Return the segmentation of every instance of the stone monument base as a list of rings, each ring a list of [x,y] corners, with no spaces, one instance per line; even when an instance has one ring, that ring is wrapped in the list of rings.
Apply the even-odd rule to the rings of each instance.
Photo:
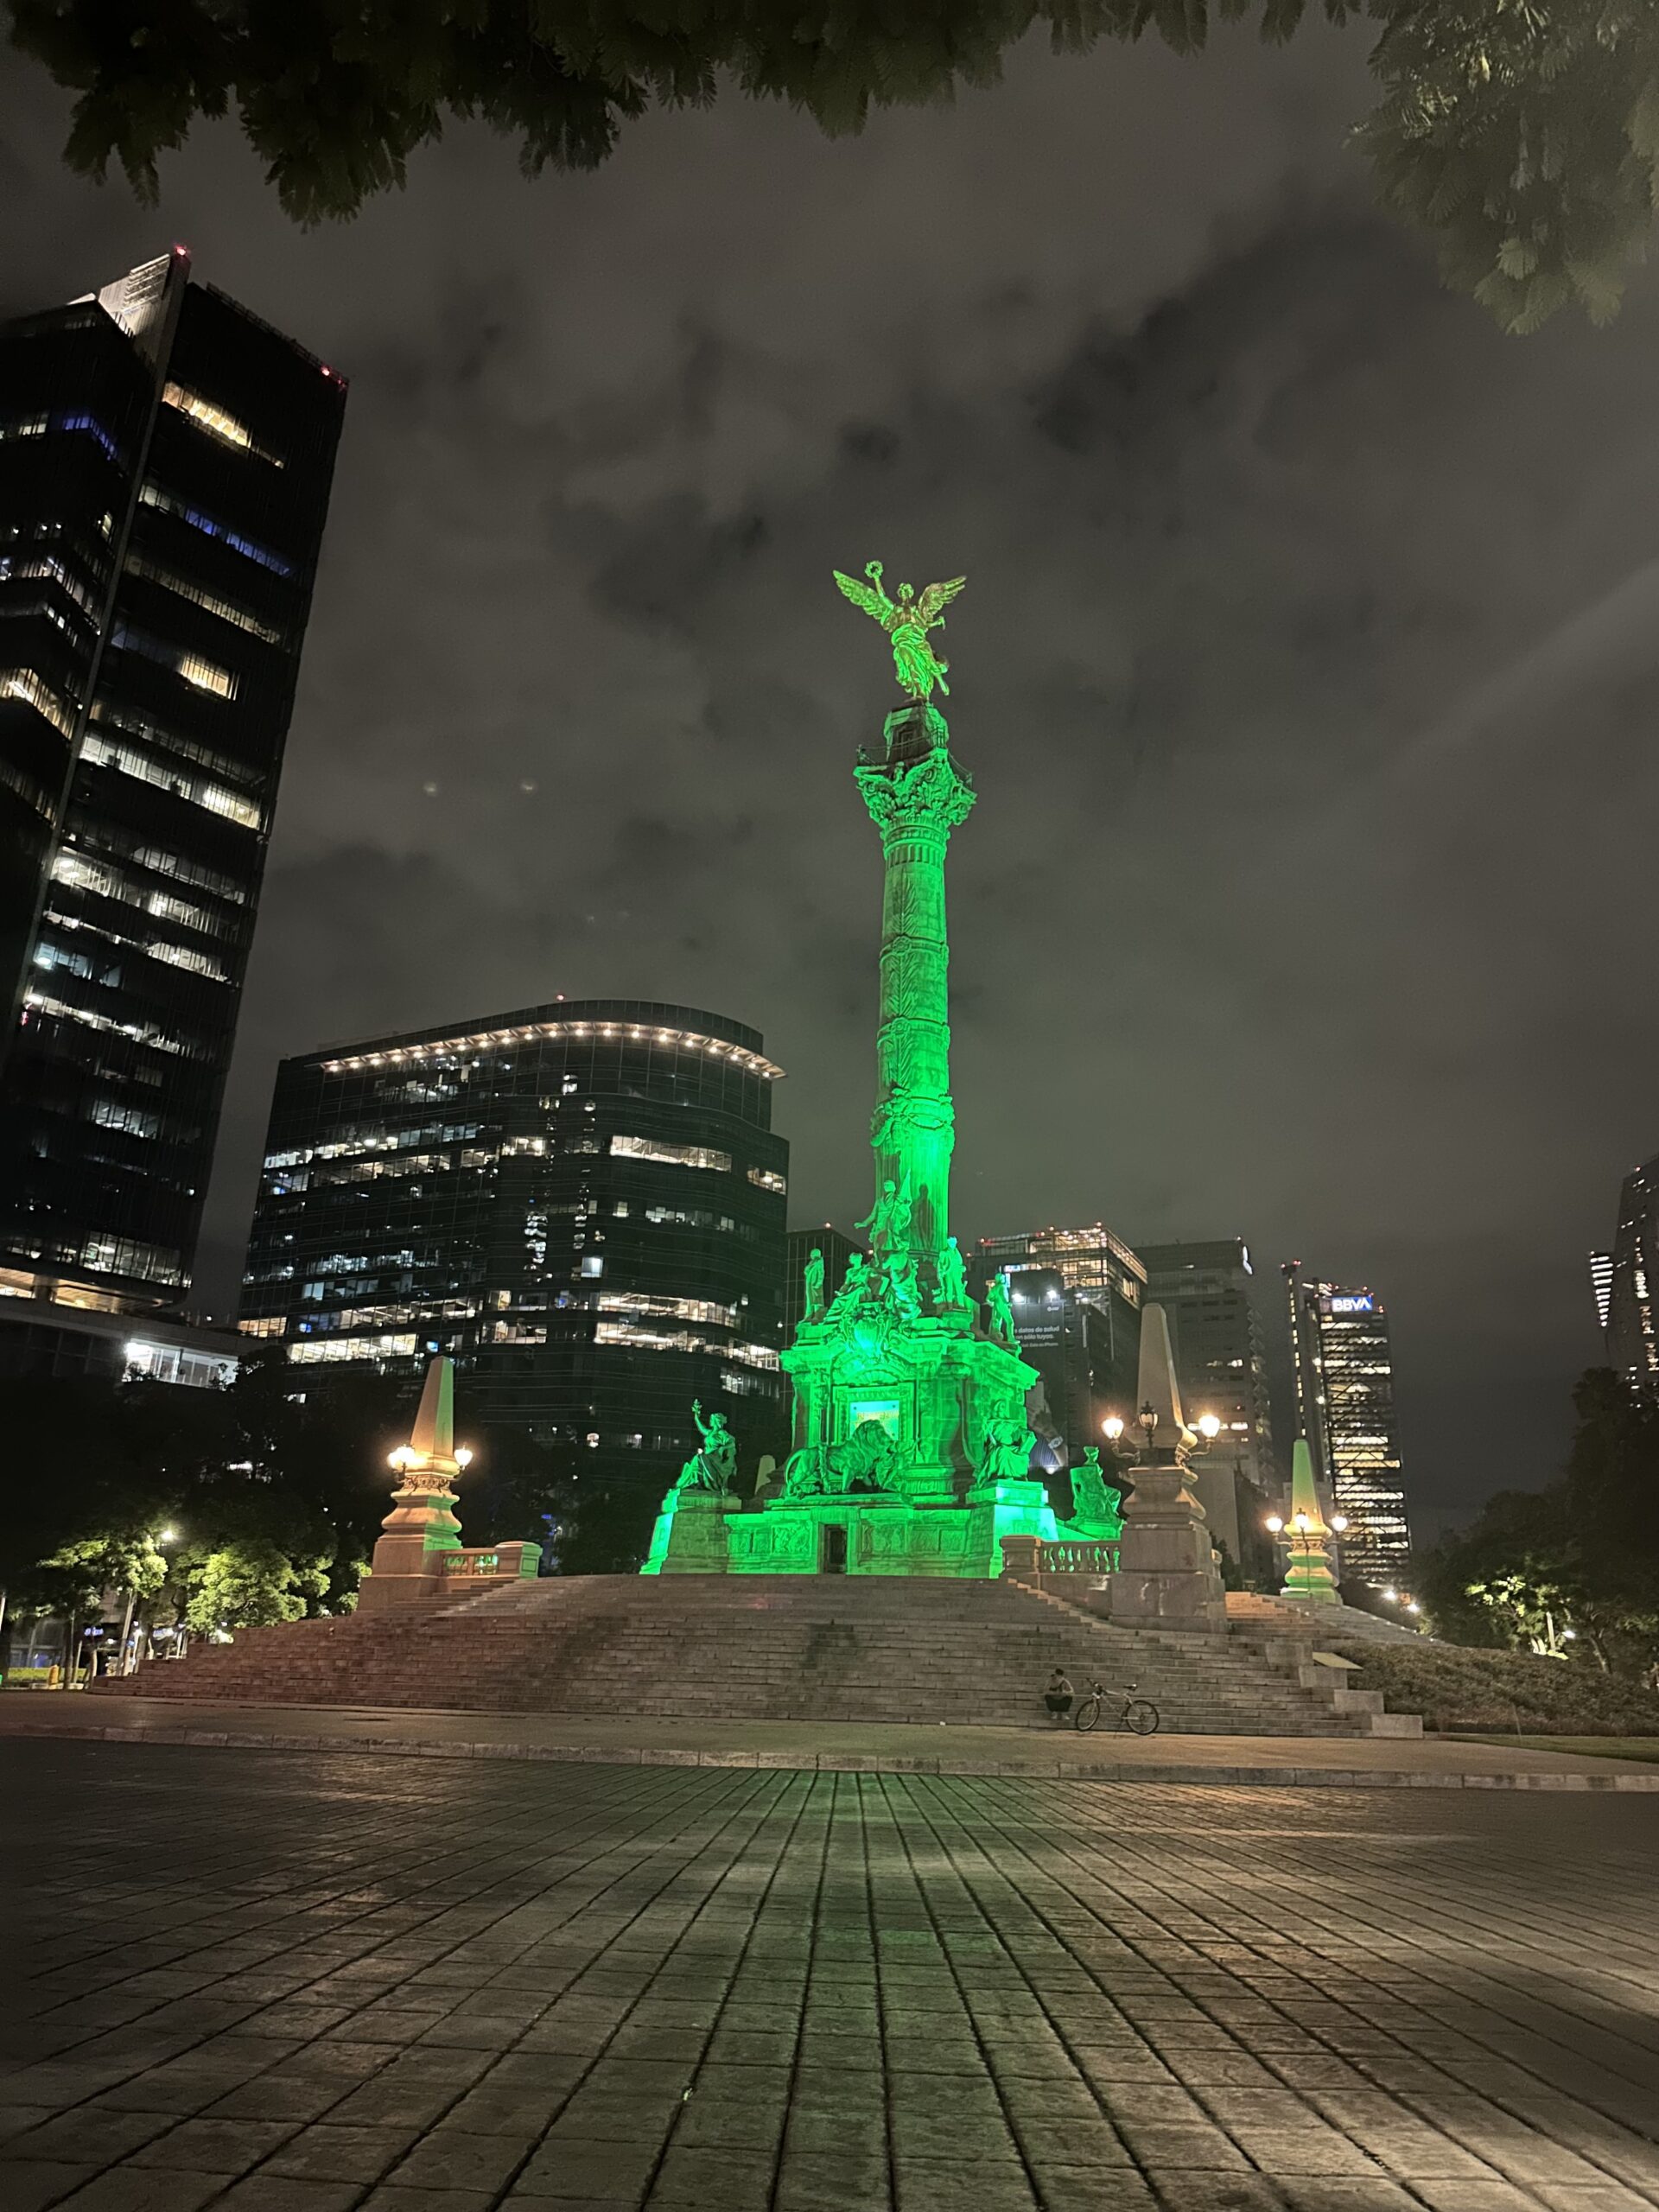
[[[833,1493],[748,1502],[694,1491],[671,1492],[664,1502],[644,1573],[651,1573],[816,1574],[880,1575],[992,1580],[1002,1572],[1001,1539],[1013,1534],[1052,1541],[1059,1534],[1042,1484],[1035,1479],[1003,1478],[975,1485],[959,1504],[915,1504],[895,1495]]]
[[[1128,1625],[1158,1625],[1198,1632],[1225,1633],[1225,1593],[1203,1511],[1187,1485],[1184,1466],[1141,1466],[1135,1471],[1135,1490],[1126,1506],[1116,1572],[1100,1595],[1111,1618]]]

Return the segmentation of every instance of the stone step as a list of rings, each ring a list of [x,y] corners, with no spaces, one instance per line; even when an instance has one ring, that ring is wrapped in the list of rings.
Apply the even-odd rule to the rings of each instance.
[[[464,1594],[426,1611],[312,1621],[247,1633],[228,1646],[200,1646],[183,1661],[152,1665],[105,1692],[269,1703],[340,1703],[407,1707],[908,1722],[957,1720],[1027,1726],[1039,1716],[1042,1683],[1058,1665],[1081,1691],[1094,1680],[1150,1698],[1170,1732],[1354,1735],[1392,1721],[1365,1693],[1349,1693],[1342,1712],[1323,1682],[1305,1689],[1290,1669],[1236,1640],[1127,1627],[1017,1583],[908,1582],[879,1577],[558,1578]]]

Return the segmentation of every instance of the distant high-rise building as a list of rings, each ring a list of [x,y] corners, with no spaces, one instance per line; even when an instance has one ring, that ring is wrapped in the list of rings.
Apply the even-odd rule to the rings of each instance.
[[[1086,1445],[1101,1441],[1101,1423],[1111,1412],[1128,1421],[1134,1414],[1145,1271],[1136,1253],[1101,1224],[1077,1229],[1050,1229],[980,1239],[970,1259],[970,1282],[976,1296],[982,1298],[992,1275],[1001,1274],[1007,1281],[1017,1342],[1043,1378],[1050,1433],[1039,1439],[1055,1466],[1077,1461]]]
[[[824,1262],[824,1292],[826,1300],[833,1298],[842,1284],[849,1262],[854,1254],[868,1256],[866,1248],[854,1238],[826,1224],[820,1228],[789,1230],[786,1236],[783,1342],[791,1344],[804,1312],[804,1272],[812,1250],[818,1249]]]
[[[1147,1272],[1146,1299],[1164,1307],[1168,1321],[1178,1377],[1187,1417],[1212,1412],[1222,1423],[1217,1449],[1225,1445],[1242,1464],[1249,1478],[1265,1491],[1276,1489],[1279,1476],[1274,1463],[1264,1327],[1249,1248],[1241,1238],[1146,1244],[1137,1249]]]
[[[1390,1336],[1385,1307],[1374,1291],[1303,1278],[1300,1262],[1285,1262],[1298,1425],[1308,1441],[1316,1478],[1324,1484],[1332,1507],[1349,1522],[1340,1542],[1344,1573],[1370,1582],[1389,1581],[1403,1569],[1409,1557],[1410,1540],[1396,1421]]]
[[[343,378],[219,291],[192,281],[188,255],[177,248],[97,292],[0,328],[0,1294],[35,1303],[31,1326],[54,1305],[155,1314],[181,1306],[190,1280],[346,395]]]
[[[1192,1463],[1207,1517],[1231,1554],[1252,1575],[1270,1573],[1273,1557],[1263,1524],[1281,1485],[1274,1459],[1263,1319],[1249,1249],[1242,1238],[1138,1245],[1147,1273],[1146,1299],[1166,1311],[1185,1413],[1189,1421],[1211,1413],[1222,1425],[1215,1442]]]
[[[1659,1324],[1656,1316],[1656,1297],[1659,1295],[1659,1157],[1631,1171],[1622,1184],[1618,1225],[1611,1261],[1611,1277],[1605,1323],[1610,1361],[1633,1380],[1651,1389],[1659,1381]]]
[[[509,1422],[584,1454],[582,1481],[621,1485],[631,1498],[641,1557],[658,1499],[697,1443],[692,1404],[726,1413],[746,1462],[787,1444],[781,1368],[788,1144],[771,1129],[771,1089],[783,1071],[765,1058],[759,1033],[716,1015],[654,1001],[563,1001],[497,1017],[340,1046],[283,1061],[278,1071],[238,1325],[246,1336],[277,1339],[297,1372],[346,1363],[415,1375],[433,1351],[448,1352],[471,1370],[467,1400],[480,1423]]]
[[[1588,1255],[1589,1274],[1599,1325],[1605,1332],[1609,1328],[1613,1270],[1613,1256],[1610,1251],[1595,1251]]]

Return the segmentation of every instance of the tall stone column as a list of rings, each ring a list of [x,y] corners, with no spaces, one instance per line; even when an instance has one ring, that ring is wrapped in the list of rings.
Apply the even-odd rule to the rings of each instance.
[[[950,833],[970,811],[976,794],[950,754],[948,726],[938,710],[919,700],[889,715],[885,724],[886,757],[880,762],[861,761],[855,772],[865,803],[881,837],[885,866],[878,1057],[879,1095],[872,1125],[878,1211],[888,1181],[909,1205],[908,1219],[893,1243],[913,1253],[922,1267],[932,1267],[948,1234],[950,1173],[954,1146],[954,1111],[950,1084],[944,869]]]

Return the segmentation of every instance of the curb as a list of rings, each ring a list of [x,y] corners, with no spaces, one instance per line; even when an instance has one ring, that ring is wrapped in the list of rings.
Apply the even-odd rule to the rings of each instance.
[[[223,1730],[77,1725],[25,1724],[0,1729],[0,1742],[19,1737],[226,1748],[564,1764],[784,1770],[798,1771],[921,1774],[963,1777],[1014,1777],[1168,1786],[1386,1788],[1659,1793],[1659,1769],[1651,1773],[1521,1770],[1471,1772],[1262,1766],[1121,1765],[1052,1760],[981,1760],[779,1751],[705,1751],[515,1744],[494,1740],[470,1742],[335,1733],[311,1736],[251,1729]]]

